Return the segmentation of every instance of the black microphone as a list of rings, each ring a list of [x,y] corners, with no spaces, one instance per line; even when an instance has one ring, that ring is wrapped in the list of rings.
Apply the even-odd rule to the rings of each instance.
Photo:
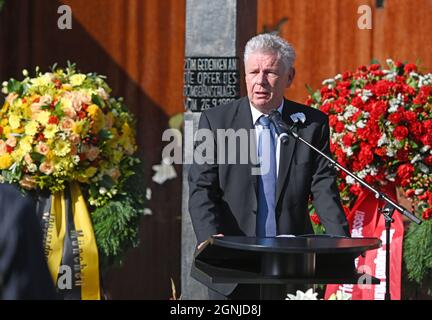
[[[288,132],[290,132],[291,131],[286,124],[282,119],[281,114],[275,109],[276,110],[271,111],[269,115],[268,116],[269,119],[273,124],[275,128],[277,134],[279,138],[283,144],[287,144],[288,142]]]

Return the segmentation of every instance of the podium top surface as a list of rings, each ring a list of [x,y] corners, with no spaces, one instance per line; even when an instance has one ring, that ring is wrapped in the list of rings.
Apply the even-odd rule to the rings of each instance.
[[[325,236],[309,236],[287,237],[273,237],[265,238],[237,236],[225,236],[223,237],[213,237],[209,239],[209,244],[220,247],[250,251],[260,252],[299,253],[356,253],[379,248],[382,242],[376,238],[352,238]]]

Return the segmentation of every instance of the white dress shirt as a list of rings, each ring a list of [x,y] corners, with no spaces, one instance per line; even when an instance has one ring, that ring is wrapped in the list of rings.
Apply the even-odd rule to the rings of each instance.
[[[255,130],[256,130],[256,146],[258,146],[258,140],[262,130],[263,130],[263,126],[258,123],[258,119],[264,114],[258,110],[251,104],[250,105],[251,112],[252,114],[252,118]],[[278,138],[276,133],[275,132],[276,150],[276,166],[277,172],[276,170],[277,176],[279,171],[280,145],[280,139]],[[283,99],[278,109],[278,111],[282,114],[283,107],[284,103]],[[258,152],[258,147],[257,150]]]

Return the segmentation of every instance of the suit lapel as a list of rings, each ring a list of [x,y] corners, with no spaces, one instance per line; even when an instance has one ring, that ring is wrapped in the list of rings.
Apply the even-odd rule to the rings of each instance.
[[[295,152],[296,140],[291,136],[289,136],[288,144],[280,144],[280,151],[279,170],[277,183],[276,194],[276,205],[277,205],[281,195],[284,186],[286,182],[287,177],[292,160],[294,152]],[[293,123],[290,116],[293,110],[290,110],[289,102],[285,99],[284,101],[284,105],[282,113],[282,118],[288,125],[292,125]]]
[[[235,130],[244,129],[248,130],[249,144],[249,161],[248,174],[251,178],[251,182],[255,191],[255,195],[258,196],[258,175],[252,175],[252,168],[257,167],[253,164],[257,162],[257,151],[255,131],[251,131],[250,130],[255,128],[253,123],[252,114],[250,108],[250,104],[248,99],[244,98],[239,107],[238,112],[233,123],[231,127],[235,129]],[[237,154],[236,155],[237,159],[240,159],[240,146],[237,146],[236,150]],[[249,137],[250,131],[252,133]]]

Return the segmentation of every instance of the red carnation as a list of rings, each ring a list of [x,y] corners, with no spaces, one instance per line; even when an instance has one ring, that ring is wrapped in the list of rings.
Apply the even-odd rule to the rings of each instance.
[[[405,65],[404,68],[405,73],[409,74],[411,72],[416,72],[417,70],[417,66],[414,64],[409,63]]]
[[[52,114],[49,118],[48,123],[51,124],[58,124],[59,122],[59,120],[57,116],[53,115]]]
[[[432,146],[432,131],[430,131],[426,133],[421,139],[422,143],[425,145],[427,145]]]
[[[377,102],[373,104],[373,108],[371,113],[371,117],[374,119],[378,119],[387,112],[387,105],[385,102],[381,101],[377,101]]]
[[[343,142],[345,146],[349,147],[350,145],[351,147],[354,141],[353,137],[353,133],[349,132],[351,133],[346,134],[342,139]]]
[[[431,207],[432,205],[432,192],[428,191],[427,190],[428,198],[428,203]]]
[[[362,109],[362,108],[364,104],[361,98],[357,96],[355,97],[351,100],[351,104],[356,107],[360,109]]]
[[[345,126],[343,122],[338,121],[335,127],[335,131],[338,133],[340,133],[344,130]]]
[[[423,212],[422,217],[425,220],[429,220],[432,216],[432,208],[429,208],[427,209]]]
[[[373,154],[370,146],[366,144],[363,144],[361,148],[361,150],[359,154],[359,159],[361,163],[365,166],[373,162],[374,158],[374,156]]]
[[[331,127],[335,127],[336,123],[337,125],[338,119],[337,121],[337,116],[333,115],[330,115],[329,118],[329,124]]]
[[[379,65],[381,64],[372,64],[369,66],[369,70],[372,71],[374,71],[379,70],[381,66]]]
[[[430,156],[425,157],[424,162],[426,165],[431,166],[432,166],[432,155],[428,155]]]
[[[404,126],[399,126],[395,128],[393,132],[394,137],[398,140],[402,140],[408,136],[408,129]]]
[[[319,217],[316,213],[315,211],[313,215],[311,215],[311,219],[312,221],[315,225],[319,225],[321,223]]]
[[[400,149],[402,150],[398,150],[396,155],[398,160],[401,162],[407,162],[408,160],[408,151],[404,149]]]
[[[406,120],[410,122],[418,121],[417,120],[417,115],[414,111],[408,110],[409,111],[405,111],[403,115]]]
[[[381,147],[379,148],[375,148],[374,153],[381,157],[382,157],[386,156],[387,152],[387,151],[385,147]]]
[[[388,120],[394,124],[398,124],[403,118],[402,114],[400,112],[396,112],[391,114],[390,114],[388,118]]]
[[[322,105],[320,108],[321,111],[327,114],[329,114],[330,108],[333,106],[329,103],[325,103],[327,104]]]
[[[415,138],[420,139],[422,134],[423,134],[423,128],[421,123],[419,122],[412,122],[409,127],[410,128],[410,132],[414,135]]]
[[[414,173],[414,168],[412,164],[402,164],[404,165],[400,165],[397,170],[397,175],[399,178],[404,180],[409,179],[411,178],[413,173]]]
[[[381,80],[377,82],[375,86],[375,94],[378,96],[384,96],[388,94],[389,92],[390,86],[389,81],[385,80]]]
[[[350,188],[350,192],[357,196],[360,195],[360,194],[362,190],[363,189],[359,186],[355,184],[356,185],[352,185]]]

